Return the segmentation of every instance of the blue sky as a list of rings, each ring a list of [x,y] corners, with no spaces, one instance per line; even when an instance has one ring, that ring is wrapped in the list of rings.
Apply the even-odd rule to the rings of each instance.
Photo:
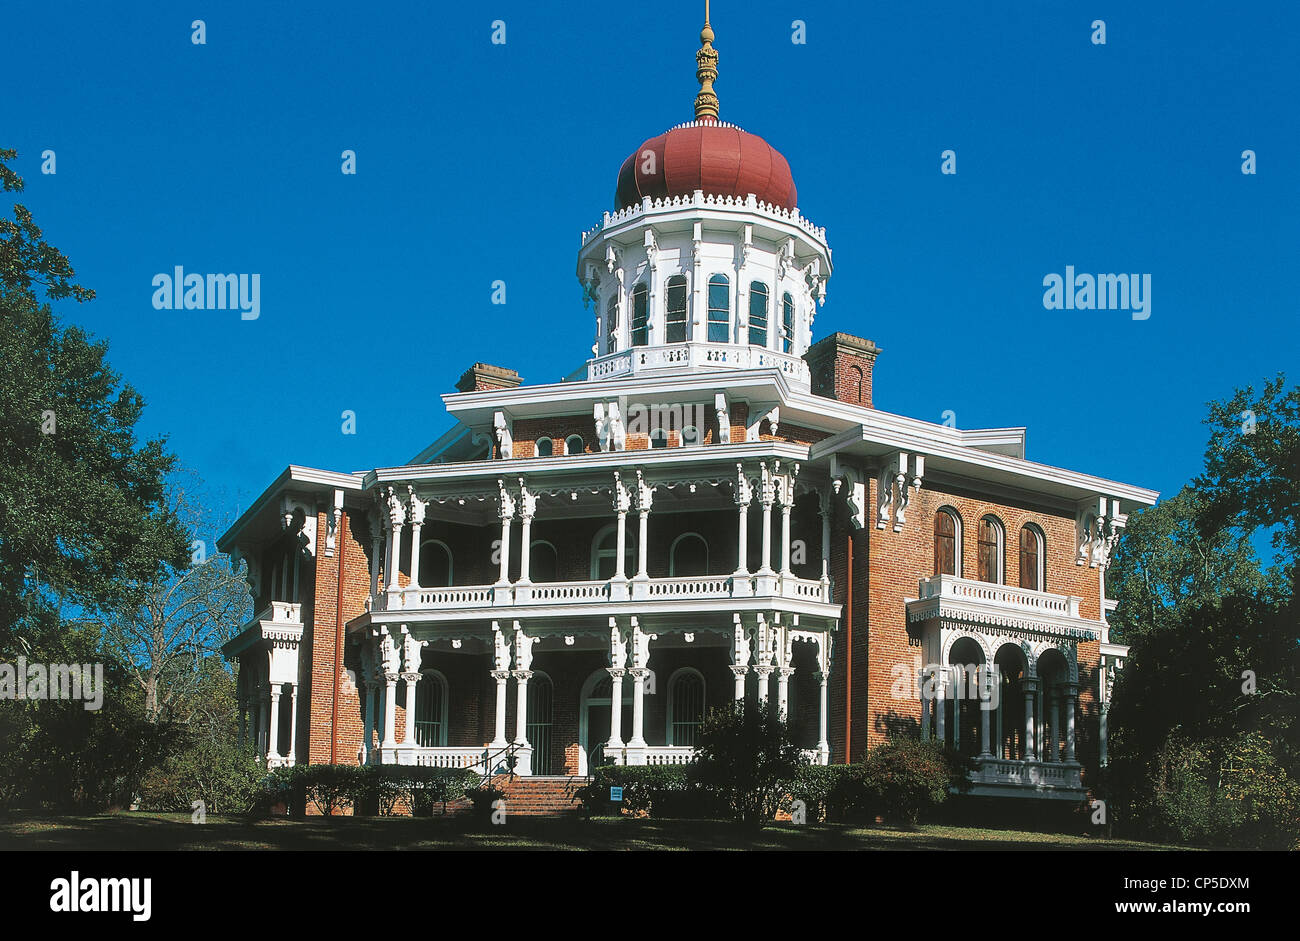
[[[593,323],[574,275],[578,236],[610,208],[619,164],[642,141],[690,117],[702,3],[635,4],[47,3],[10,10],[0,41],[8,78],[0,106],[0,146],[17,148],[25,202],[98,299],[59,312],[111,342],[110,360],[146,397],[145,433],[166,433],[175,452],[239,509],[290,462],[349,471],[404,462],[450,426],[438,398],[476,360],[517,368],[528,382],[556,381],[588,357]],[[1300,86],[1300,11],[1284,3],[715,2],[721,117],[763,136],[789,158],[805,216],[826,227],[836,266],[814,335],[842,329],[877,341],[876,405],[933,422],[952,409],[959,427],[1028,426],[1028,457],[1173,493],[1202,467],[1205,402],[1285,370],[1300,380],[1300,185],[1295,93]],[[1044,310],[1042,279],[1072,264],[1080,272],[1138,272],[1152,275],[1151,319],[1135,322],[1126,311]],[[259,272],[262,313],[153,310],[151,278],[180,264],[189,272]],[[956,151],[957,175],[940,174],[940,153]],[[340,173],[342,150],[357,152],[357,175]],[[357,435],[341,434],[342,410],[357,412]],[[1242,150],[1257,152],[1258,174],[1242,175]],[[192,19],[205,20],[207,45],[191,44]],[[489,303],[495,279],[507,282],[507,305]],[[1092,20],[1106,21],[1106,46],[1090,42]],[[490,44],[492,20],[506,21],[506,44]],[[56,151],[57,174],[40,173],[43,150]],[[792,19],[806,22],[806,45],[791,43]]]

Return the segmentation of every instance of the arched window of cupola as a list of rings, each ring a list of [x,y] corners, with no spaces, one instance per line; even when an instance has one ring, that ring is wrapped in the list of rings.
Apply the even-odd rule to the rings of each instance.
[[[708,341],[714,343],[727,343],[730,339],[730,326],[731,318],[729,278],[723,274],[715,274],[708,281]]]
[[[584,453],[584,443],[583,438],[579,435],[575,434],[567,437],[565,443],[565,453],[571,455]]]
[[[756,281],[751,283],[749,301],[749,334],[748,339],[750,344],[766,348],[768,341],[768,307],[769,299],[767,286],[761,282]]]
[[[1034,524],[1027,524],[1021,528],[1019,536],[1020,548],[1020,588],[1037,591],[1045,591],[1043,574],[1044,552],[1044,541],[1042,532]]]
[[[536,456],[543,457],[548,457],[553,455],[554,451],[554,445],[552,439],[548,437],[538,438],[536,445]]]
[[[670,343],[686,342],[687,338],[687,281],[685,275],[674,275],[667,280],[665,324],[665,342]]]
[[[985,516],[979,521],[978,538],[978,576],[980,581],[1000,584],[1003,580],[1002,556],[1003,544],[1003,530],[1001,525],[993,516]]]
[[[605,331],[607,342],[607,353],[617,352],[617,341],[616,337],[618,306],[618,297],[615,293],[609,299],[607,303],[605,323]]]
[[[637,346],[647,345],[649,341],[649,323],[648,288],[645,283],[639,283],[633,288],[632,297],[632,345]]]
[[[453,557],[450,549],[445,542],[435,539],[429,539],[422,542],[420,550],[419,587],[430,588],[450,587],[453,583]]]
[[[789,292],[783,294],[782,305],[781,348],[783,353],[791,353],[793,348],[794,322],[794,300]]]

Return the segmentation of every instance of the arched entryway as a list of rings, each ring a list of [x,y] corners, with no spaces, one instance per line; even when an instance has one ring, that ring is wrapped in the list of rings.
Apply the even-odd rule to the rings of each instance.
[[[545,672],[535,671],[528,684],[527,695],[526,736],[532,748],[531,773],[535,775],[548,775],[554,773],[553,751],[554,687],[550,678]]]

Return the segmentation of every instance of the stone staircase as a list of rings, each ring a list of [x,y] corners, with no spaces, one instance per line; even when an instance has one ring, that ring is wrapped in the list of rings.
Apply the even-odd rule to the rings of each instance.
[[[579,812],[582,805],[575,792],[587,782],[587,778],[575,776],[539,776],[517,777],[503,775],[493,779],[492,784],[505,792],[506,810],[509,815],[530,816],[561,816]]]

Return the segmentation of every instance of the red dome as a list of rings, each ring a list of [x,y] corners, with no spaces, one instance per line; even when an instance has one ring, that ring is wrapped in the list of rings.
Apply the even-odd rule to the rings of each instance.
[[[679,126],[646,141],[624,161],[619,173],[616,192],[616,204],[619,209],[641,202],[644,197],[659,198],[691,195],[698,189],[707,194],[743,198],[752,193],[760,201],[791,210],[796,206],[796,190],[788,164],[784,157],[764,140],[733,125],[709,122],[695,122]],[[654,161],[648,160],[647,150],[654,153]]]

